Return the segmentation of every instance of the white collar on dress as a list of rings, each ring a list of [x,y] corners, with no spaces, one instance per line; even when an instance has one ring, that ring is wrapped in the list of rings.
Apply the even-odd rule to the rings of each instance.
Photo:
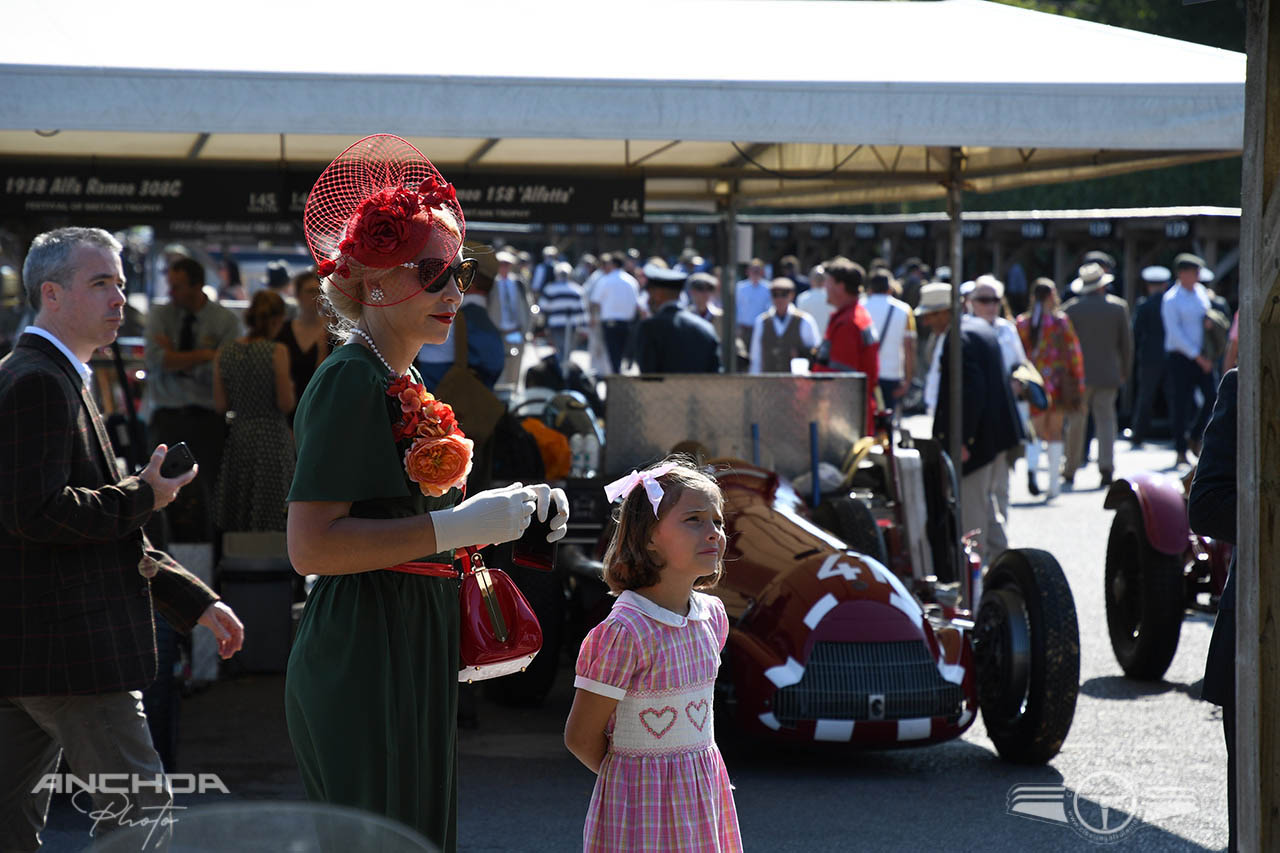
[[[643,613],[658,622],[674,627],[685,627],[688,621],[704,621],[710,618],[711,612],[708,602],[709,596],[695,591],[691,593],[689,614],[687,616],[678,614],[655,603],[643,596],[631,590],[625,590],[619,595],[615,605],[628,606]]]

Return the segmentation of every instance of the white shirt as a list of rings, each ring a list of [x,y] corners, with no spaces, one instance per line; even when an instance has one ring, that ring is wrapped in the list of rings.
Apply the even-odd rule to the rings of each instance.
[[[931,418],[936,410],[940,380],[940,359],[943,349],[946,345],[947,334],[945,333],[938,338],[934,345],[930,366],[926,378],[924,393],[924,400],[926,407],[927,413]]]
[[[872,320],[872,324],[880,338],[878,362],[880,379],[895,381],[904,379],[905,364],[904,345],[909,336],[914,342],[915,332],[908,328],[911,309],[909,305],[887,294],[875,293],[866,296],[861,300]],[[893,314],[886,327],[885,322],[892,309]]]
[[[799,331],[803,345],[811,349],[818,347],[820,339],[816,325],[812,318],[788,305],[787,314],[780,318],[772,307],[758,317],[754,324],[749,353],[750,361],[749,372],[755,374],[762,373],[762,342],[764,323],[771,320],[774,325],[775,334],[780,337],[785,331],[792,316],[798,316],[800,322]]]
[[[1026,360],[1025,353],[1015,325],[1004,318],[997,317],[994,327],[1001,348],[1002,358],[1006,373],[1010,373],[1014,366]],[[940,359],[948,336],[944,334],[935,346],[925,384],[924,399],[928,414],[932,416],[936,409],[940,380]],[[1012,340],[1007,336],[1012,332]]]
[[[772,305],[772,299],[770,291],[770,283],[764,279],[754,283],[749,279],[745,279],[738,282],[735,289],[735,321],[738,326],[751,326],[758,317],[771,309]]]
[[[23,334],[33,334],[44,338],[50,342],[62,353],[81,376],[83,382],[87,386],[91,376],[91,370],[89,366],[81,361],[52,333],[38,326],[30,325],[23,330]]]
[[[830,317],[835,308],[827,300],[825,287],[816,287],[805,291],[796,298],[795,304],[798,309],[808,314],[812,317],[817,328],[820,338],[825,336]]]
[[[508,332],[524,328],[524,317],[527,310],[527,305],[515,280],[510,277],[505,277],[496,279],[495,286],[498,302],[498,325],[501,331]]]
[[[1198,282],[1190,292],[1179,283],[1170,288],[1162,297],[1161,314],[1165,332],[1165,351],[1179,353],[1193,360],[1200,356],[1204,332],[1204,319],[1210,304],[1206,289]]]
[[[601,322],[632,321],[637,314],[639,303],[639,285],[634,277],[622,270],[617,269],[603,275],[597,282],[591,294],[591,302],[599,308]]]
[[[994,328],[1001,349],[1006,376],[1010,374],[1015,367],[1027,360],[1023,346],[1015,324],[1002,317],[995,317]]]

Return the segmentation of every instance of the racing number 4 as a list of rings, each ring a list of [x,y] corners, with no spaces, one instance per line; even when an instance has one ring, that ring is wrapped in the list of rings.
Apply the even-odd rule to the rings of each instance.
[[[832,561],[828,560],[820,567],[817,573],[818,579],[826,579],[834,577],[841,577],[848,581],[855,581],[861,573],[861,567],[852,565],[839,560]]]

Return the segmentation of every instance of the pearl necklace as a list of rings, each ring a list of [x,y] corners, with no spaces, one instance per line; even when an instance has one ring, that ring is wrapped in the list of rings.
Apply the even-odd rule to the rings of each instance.
[[[372,351],[378,359],[394,377],[399,378],[401,374],[394,370],[382,355],[375,342],[371,336],[363,330],[359,328],[353,328],[352,333],[361,337],[368,343]]]

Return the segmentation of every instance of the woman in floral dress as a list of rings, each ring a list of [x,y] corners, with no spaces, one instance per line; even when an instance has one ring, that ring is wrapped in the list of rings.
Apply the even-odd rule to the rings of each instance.
[[[1043,378],[1049,405],[1044,411],[1032,408],[1031,422],[1036,434],[1027,446],[1028,485],[1032,494],[1039,494],[1036,473],[1039,461],[1041,439],[1047,443],[1049,475],[1048,499],[1059,495],[1061,479],[1060,468],[1063,456],[1063,429],[1065,414],[1078,409],[1083,404],[1084,386],[1083,360],[1077,336],[1067,315],[1060,310],[1057,290],[1053,280],[1039,277],[1034,283],[1031,309],[1017,318],[1017,327],[1026,353]]]

